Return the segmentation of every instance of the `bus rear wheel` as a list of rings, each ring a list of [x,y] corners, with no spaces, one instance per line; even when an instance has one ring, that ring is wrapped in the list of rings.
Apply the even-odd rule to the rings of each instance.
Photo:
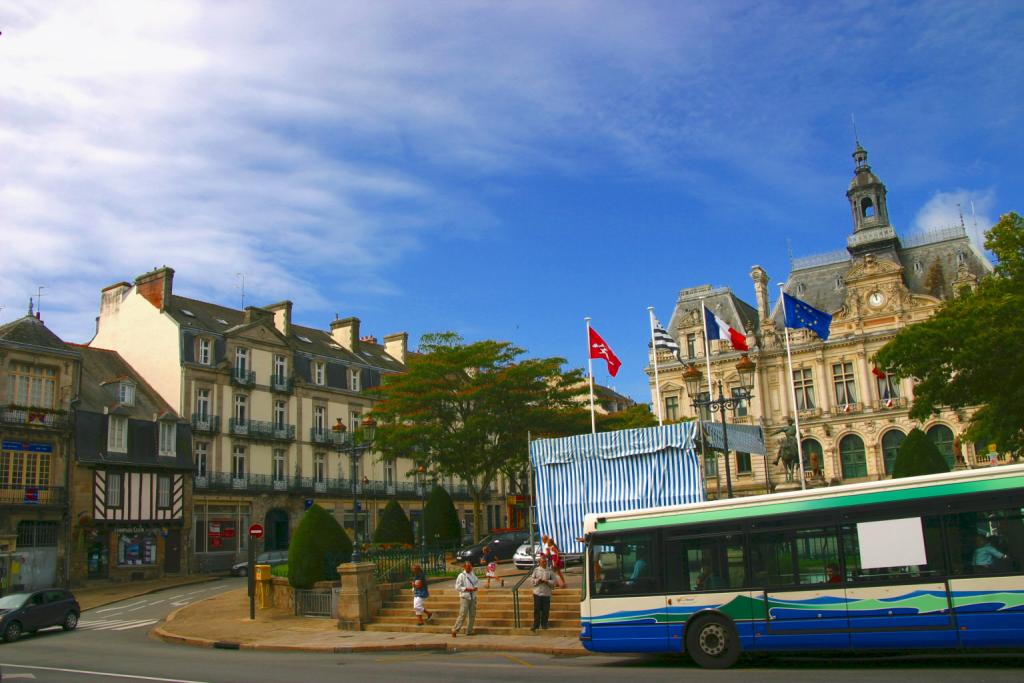
[[[711,615],[699,618],[686,627],[686,648],[688,653],[695,662],[703,668],[714,669],[723,669],[731,667],[738,660],[741,649],[737,633],[730,619],[718,615]]]

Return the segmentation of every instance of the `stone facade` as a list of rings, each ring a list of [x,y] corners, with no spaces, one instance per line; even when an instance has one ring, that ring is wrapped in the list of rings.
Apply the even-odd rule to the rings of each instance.
[[[773,465],[788,418],[799,417],[805,471],[810,485],[879,479],[889,476],[893,458],[904,435],[915,426],[927,431],[953,466],[982,466],[1005,461],[1003,456],[990,457],[988,444],[960,443],[972,411],[945,410],[921,424],[907,416],[914,388],[911,380],[895,381],[872,363],[873,356],[904,327],[925,320],[935,313],[943,301],[973,287],[993,269],[989,262],[971,243],[962,224],[900,239],[889,223],[885,187],[867,164],[867,152],[857,145],[854,177],[847,194],[855,221],[845,251],[795,260],[783,289],[791,295],[834,316],[827,342],[805,328],[788,330],[792,356],[792,376],[787,363],[784,313],[780,302],[770,308],[769,275],[757,265],[750,270],[756,305],[750,306],[727,288],[695,287],[680,291],[668,330],[680,344],[680,360],[667,351],[657,351],[661,404],[667,420],[691,418],[696,415],[682,375],[691,364],[707,375],[702,326],[701,304],[746,336],[750,359],[758,365],[751,399],[728,422],[762,426],[766,436],[768,455],[730,454],[728,463],[736,496],[797,487],[797,477],[789,478],[782,465]],[[721,379],[723,395],[729,395],[740,385],[735,365],[742,356],[728,342],[712,341],[709,348],[715,399]],[[725,495],[725,459],[720,455],[707,463],[706,479],[709,497]],[[653,367],[648,372],[655,397]],[[709,391],[706,375],[702,391]]]

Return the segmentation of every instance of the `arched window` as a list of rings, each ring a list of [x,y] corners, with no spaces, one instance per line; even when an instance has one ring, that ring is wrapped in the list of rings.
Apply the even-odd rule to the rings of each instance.
[[[951,469],[956,465],[953,450],[954,435],[951,429],[943,424],[933,425],[926,434],[931,438]]]
[[[866,197],[861,200],[861,206],[862,216],[866,218],[871,217],[875,215],[875,211],[873,203],[871,198]]]
[[[892,474],[895,461],[898,454],[899,448],[905,438],[905,434],[896,428],[885,433],[882,438],[882,447],[885,470],[886,474]]]
[[[822,446],[816,439],[804,439],[801,443],[804,470],[811,473],[815,459],[819,470],[824,472],[824,462]]]
[[[867,477],[867,467],[864,441],[854,433],[844,437],[840,442],[839,446],[843,479],[852,479]]]

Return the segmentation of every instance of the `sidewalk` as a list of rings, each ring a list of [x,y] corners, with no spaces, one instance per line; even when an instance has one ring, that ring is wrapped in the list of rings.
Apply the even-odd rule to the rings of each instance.
[[[73,593],[78,601],[83,611],[100,607],[112,603],[174,587],[202,583],[224,578],[221,574],[200,574],[187,576],[171,577],[147,581],[121,582],[111,582],[104,584],[72,589]]]
[[[248,600],[245,589],[223,593],[182,608],[170,614],[164,623],[152,631],[153,635],[165,641],[204,647],[333,653],[425,650],[526,652],[567,655],[588,654],[577,638],[536,635],[510,636],[479,635],[468,637],[462,634],[453,639],[450,635],[418,632],[347,631],[338,629],[333,619],[296,617],[289,611],[277,609],[257,610],[255,622],[248,619]],[[414,618],[410,613],[410,624]]]

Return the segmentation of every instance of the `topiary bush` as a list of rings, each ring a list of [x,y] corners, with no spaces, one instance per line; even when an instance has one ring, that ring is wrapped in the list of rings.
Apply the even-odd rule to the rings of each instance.
[[[374,543],[388,543],[411,544],[415,541],[411,523],[396,499],[391,499],[381,514],[373,539]]]
[[[915,428],[909,433],[900,446],[893,467],[893,478],[900,478],[945,472],[949,472],[949,466],[933,441],[922,430]]]
[[[435,485],[427,499],[424,511],[424,526],[427,545],[457,543],[461,540],[461,528],[457,512],[451,497],[443,487]]]
[[[305,589],[311,588],[316,581],[338,580],[337,565],[350,560],[352,551],[352,543],[345,531],[333,516],[317,504],[313,504],[305,513],[290,542],[288,560],[288,576],[290,585],[296,588]]]

